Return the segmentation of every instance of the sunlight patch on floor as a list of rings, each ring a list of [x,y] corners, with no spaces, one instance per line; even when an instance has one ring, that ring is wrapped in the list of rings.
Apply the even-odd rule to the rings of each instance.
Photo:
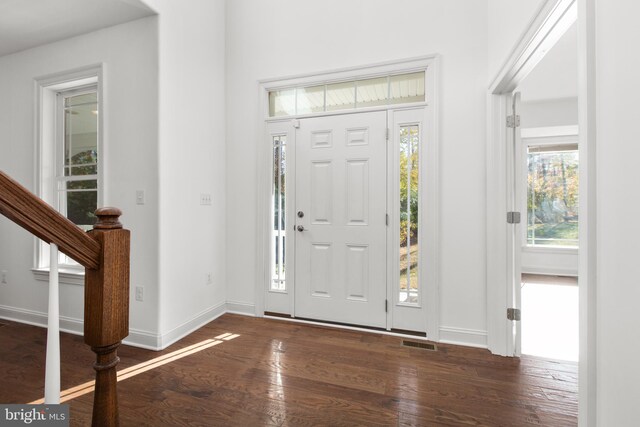
[[[567,361],[578,361],[579,348],[578,285],[562,284],[538,283],[534,280],[528,280],[523,284],[521,297],[522,311],[522,354]]]
[[[240,336],[239,334],[227,333],[218,336],[213,339],[208,339],[184,348],[158,357],[124,369],[117,372],[117,380],[118,382],[164,365],[212,347],[221,344],[225,341],[229,341]],[[60,399],[60,403],[66,402],[80,396],[93,392],[95,387],[95,381],[90,381],[83,384],[61,391]],[[44,397],[35,401],[28,404],[44,404]]]

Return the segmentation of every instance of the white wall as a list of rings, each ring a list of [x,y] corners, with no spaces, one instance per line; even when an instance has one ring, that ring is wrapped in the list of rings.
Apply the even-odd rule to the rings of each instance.
[[[531,21],[545,0],[487,0],[488,4],[488,64],[489,78],[493,79],[501,69],[504,63],[524,33],[525,29]]]
[[[471,0],[413,0],[391,1],[379,0],[304,2],[294,1],[233,0],[227,3],[227,128],[231,130],[227,137],[227,187],[228,253],[228,301],[250,307],[255,302],[256,258],[256,145],[265,143],[260,118],[258,80],[374,63],[435,53],[442,54],[441,149],[441,326],[449,328],[451,339],[468,340],[467,332],[482,340],[486,325],[484,205],[485,201],[485,92],[487,84],[487,2]]]
[[[523,101],[541,101],[553,99],[578,98],[578,38],[577,23],[573,23],[566,31],[530,73],[524,79],[517,88],[523,95]]]
[[[225,0],[193,0],[188,3],[169,0],[147,0],[148,4],[159,13],[160,73],[160,141],[160,211],[160,271],[161,285],[159,323],[162,336],[161,345],[165,346],[190,330],[210,320],[224,310],[226,282],[226,256],[225,189],[226,168],[225,161]],[[211,194],[212,206],[200,206],[200,194]],[[207,284],[207,274],[212,274],[213,284]]]
[[[577,126],[578,122],[578,100],[576,96],[571,98],[554,99],[526,102],[522,102],[520,109],[521,125],[522,129],[531,128],[545,127],[566,126]],[[527,98],[527,93],[522,92],[523,100]]]
[[[640,412],[637,408],[640,397],[640,365],[637,360],[640,349],[638,307],[640,299],[640,221],[640,199],[638,195],[640,147],[640,129],[636,124],[638,120],[638,101],[640,94],[637,71],[640,67],[640,51],[632,47],[633,41],[640,40],[640,29],[636,22],[640,12],[640,3],[624,0],[596,1],[596,25],[597,185],[597,311],[597,417],[599,426],[640,426]]]
[[[578,250],[569,248],[551,248],[537,247],[533,248],[524,246],[522,249],[521,262],[521,269],[522,273],[551,275],[568,276],[578,276]]]
[[[104,130],[105,138],[101,155],[108,186],[104,204],[121,208],[124,213],[121,222],[132,231],[131,300],[130,325],[135,339],[157,334],[158,274],[158,185],[157,150],[158,120],[156,107],[158,100],[158,77],[157,17],[150,17],[6,56],[0,58],[0,91],[3,101],[0,105],[0,168],[31,190],[35,191],[35,138],[34,125],[35,99],[34,78],[100,63],[104,63]],[[0,315],[33,322],[47,322],[43,315],[47,310],[47,283],[36,281],[30,269],[34,267],[34,239],[25,231],[0,216],[0,270],[7,270],[9,285],[0,285]],[[83,317],[83,286],[62,284],[60,294],[62,325],[81,332],[82,326],[78,323]],[[135,189],[145,189],[148,203],[143,206],[135,205]],[[140,304],[133,297],[133,288],[137,285],[145,286],[145,302]]]

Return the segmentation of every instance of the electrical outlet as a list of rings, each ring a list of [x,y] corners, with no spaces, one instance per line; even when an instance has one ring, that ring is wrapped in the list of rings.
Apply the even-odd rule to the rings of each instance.
[[[213,277],[212,273],[207,273],[206,282],[207,285],[209,285],[213,284]]]
[[[0,274],[1,278],[0,283],[4,284],[8,284],[7,279],[7,277],[8,271],[4,270],[2,270]]]
[[[143,302],[144,296],[144,287],[142,286],[136,286],[135,289],[135,297],[136,301]]]
[[[212,198],[211,194],[207,194],[203,193],[200,196],[200,204],[203,205],[212,205]]]

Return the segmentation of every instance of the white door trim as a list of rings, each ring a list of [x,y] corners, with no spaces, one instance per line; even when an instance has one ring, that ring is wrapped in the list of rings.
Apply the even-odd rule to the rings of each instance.
[[[510,94],[543,57],[545,53],[564,32],[563,28],[569,25],[569,18],[577,13],[579,38],[578,49],[579,100],[580,210],[580,231],[579,276],[580,298],[579,426],[596,426],[596,416],[596,240],[590,237],[596,235],[596,191],[595,87],[595,0],[546,0],[488,89],[487,101],[488,120],[487,133],[487,328],[489,349],[496,354],[507,355],[507,323],[506,319],[507,297],[507,225],[505,219],[507,208],[507,189],[506,150],[507,132],[505,121]]]
[[[487,176],[487,317],[488,347],[493,353],[503,355],[512,355],[509,350],[510,323],[506,318],[506,309],[510,307],[509,274],[509,246],[510,226],[506,221],[506,212],[510,210],[509,185],[509,152],[508,148],[509,135],[506,125],[506,116],[511,114],[512,93],[520,83],[575,20],[576,0],[546,0],[490,87],[488,93]]]
[[[427,331],[430,339],[437,341],[439,337],[439,286],[440,280],[438,255],[440,250],[439,233],[439,184],[439,124],[440,62],[438,54],[424,56],[378,63],[365,66],[345,68],[331,71],[260,80],[259,85],[260,106],[257,119],[261,126],[263,138],[258,142],[257,153],[257,169],[256,188],[257,194],[255,262],[256,260],[255,301],[255,316],[264,317],[266,293],[266,285],[270,279],[270,252],[271,230],[268,212],[270,211],[271,175],[270,163],[271,145],[265,143],[267,134],[267,124],[275,122],[289,122],[292,127],[298,118],[327,115],[328,113],[290,117],[272,118],[268,117],[268,94],[270,90],[301,85],[312,85],[318,82],[337,81],[363,78],[388,73],[406,73],[414,71],[425,71],[425,89],[427,102],[421,103],[375,107],[350,111],[356,113],[367,111],[412,109],[418,107],[426,108],[426,140],[431,143],[430,154],[428,184],[431,192],[429,199],[435,201],[428,206],[428,214],[432,215],[433,242],[430,248],[434,258],[426,265],[433,266],[429,276],[436,279],[425,290],[427,313]],[[348,114],[350,110],[335,113]]]
[[[596,152],[597,143],[596,135],[595,40],[595,0],[578,0],[578,77],[579,89],[578,110],[580,170],[579,174],[580,190],[579,200],[580,206],[579,239],[580,243],[579,260],[579,351],[580,356],[579,367],[579,426],[596,426],[597,390],[596,372],[597,340],[596,320],[597,262],[596,219],[597,211],[596,188],[596,173],[597,169]]]
[[[269,122],[265,129],[265,139],[264,144],[273,149],[273,144],[269,144],[277,135],[286,137],[287,180],[286,184],[285,223],[285,238],[288,242],[294,234],[293,229],[295,209],[292,203],[296,189],[296,170],[295,165],[296,147],[295,140],[296,134],[294,124],[290,121],[281,121],[277,122]],[[293,315],[295,291],[295,287],[287,285],[285,291],[272,290],[270,286],[265,286],[262,292],[265,297],[264,302],[265,311]],[[285,259],[286,269],[285,277],[295,277],[294,249],[295,245],[295,238],[289,247],[290,251],[286,251]],[[273,241],[273,223],[270,223],[269,249]],[[275,260],[275,254],[269,252],[272,266]],[[273,180],[270,173],[269,178],[270,191]],[[269,278],[267,284],[273,282],[268,270]],[[290,285],[294,280],[284,281]],[[269,158],[273,159],[272,151]]]
[[[439,268],[440,243],[439,224],[440,217],[439,186],[439,149],[437,127],[434,114],[430,106],[390,111],[388,118],[389,135],[388,148],[388,212],[389,216],[388,239],[388,293],[390,306],[388,323],[390,329],[425,331],[429,340],[440,341],[439,303],[439,285],[440,281]],[[399,148],[398,138],[400,126],[417,124],[420,128],[420,149],[419,184],[420,188],[419,235],[419,304],[415,306],[398,302],[399,292],[397,272],[399,271],[398,254],[400,238],[396,229],[399,225]]]

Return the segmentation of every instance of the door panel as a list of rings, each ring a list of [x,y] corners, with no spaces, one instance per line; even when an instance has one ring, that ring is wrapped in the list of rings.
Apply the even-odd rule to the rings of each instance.
[[[294,277],[295,261],[292,241],[296,237],[292,228],[295,223],[295,208],[293,201],[295,190],[295,166],[294,162],[295,154],[295,130],[290,122],[268,122],[266,129],[266,141],[271,148],[271,197],[267,225],[270,229],[269,241],[271,264],[265,292],[265,311],[270,313],[287,314],[293,314]]]
[[[437,266],[434,262],[437,256],[437,245],[433,243],[437,231],[435,219],[438,210],[433,186],[437,176],[433,163],[429,164],[429,160],[437,157],[433,144],[427,140],[428,129],[423,108],[418,109],[406,109],[390,112],[389,172],[388,179],[390,188],[388,202],[390,218],[388,254],[391,266],[388,279],[392,305],[391,324],[392,328],[423,333],[427,331],[427,312],[426,307],[429,302],[427,292],[428,286],[433,286],[437,281]],[[437,336],[432,329],[432,336]]]
[[[296,211],[304,213],[302,217],[296,217],[296,226],[305,228],[296,232],[295,258],[296,262],[296,276],[295,313],[299,317],[386,328],[385,300],[386,296],[386,112],[364,113],[302,119],[296,133]]]
[[[514,126],[508,130],[508,143],[507,152],[509,156],[509,163],[508,174],[509,210],[513,212],[519,211],[520,206],[517,192],[520,169],[519,155],[521,148],[521,131],[518,118],[520,107],[521,93],[515,92],[512,97],[511,112],[514,118]],[[510,285],[508,291],[508,299],[511,307],[520,310],[521,306],[521,277],[522,227],[521,223],[510,224],[508,248],[510,259],[508,265]],[[521,321],[506,320],[508,324],[508,354],[518,357],[521,355]],[[521,218],[526,218],[526,212],[521,212]]]

